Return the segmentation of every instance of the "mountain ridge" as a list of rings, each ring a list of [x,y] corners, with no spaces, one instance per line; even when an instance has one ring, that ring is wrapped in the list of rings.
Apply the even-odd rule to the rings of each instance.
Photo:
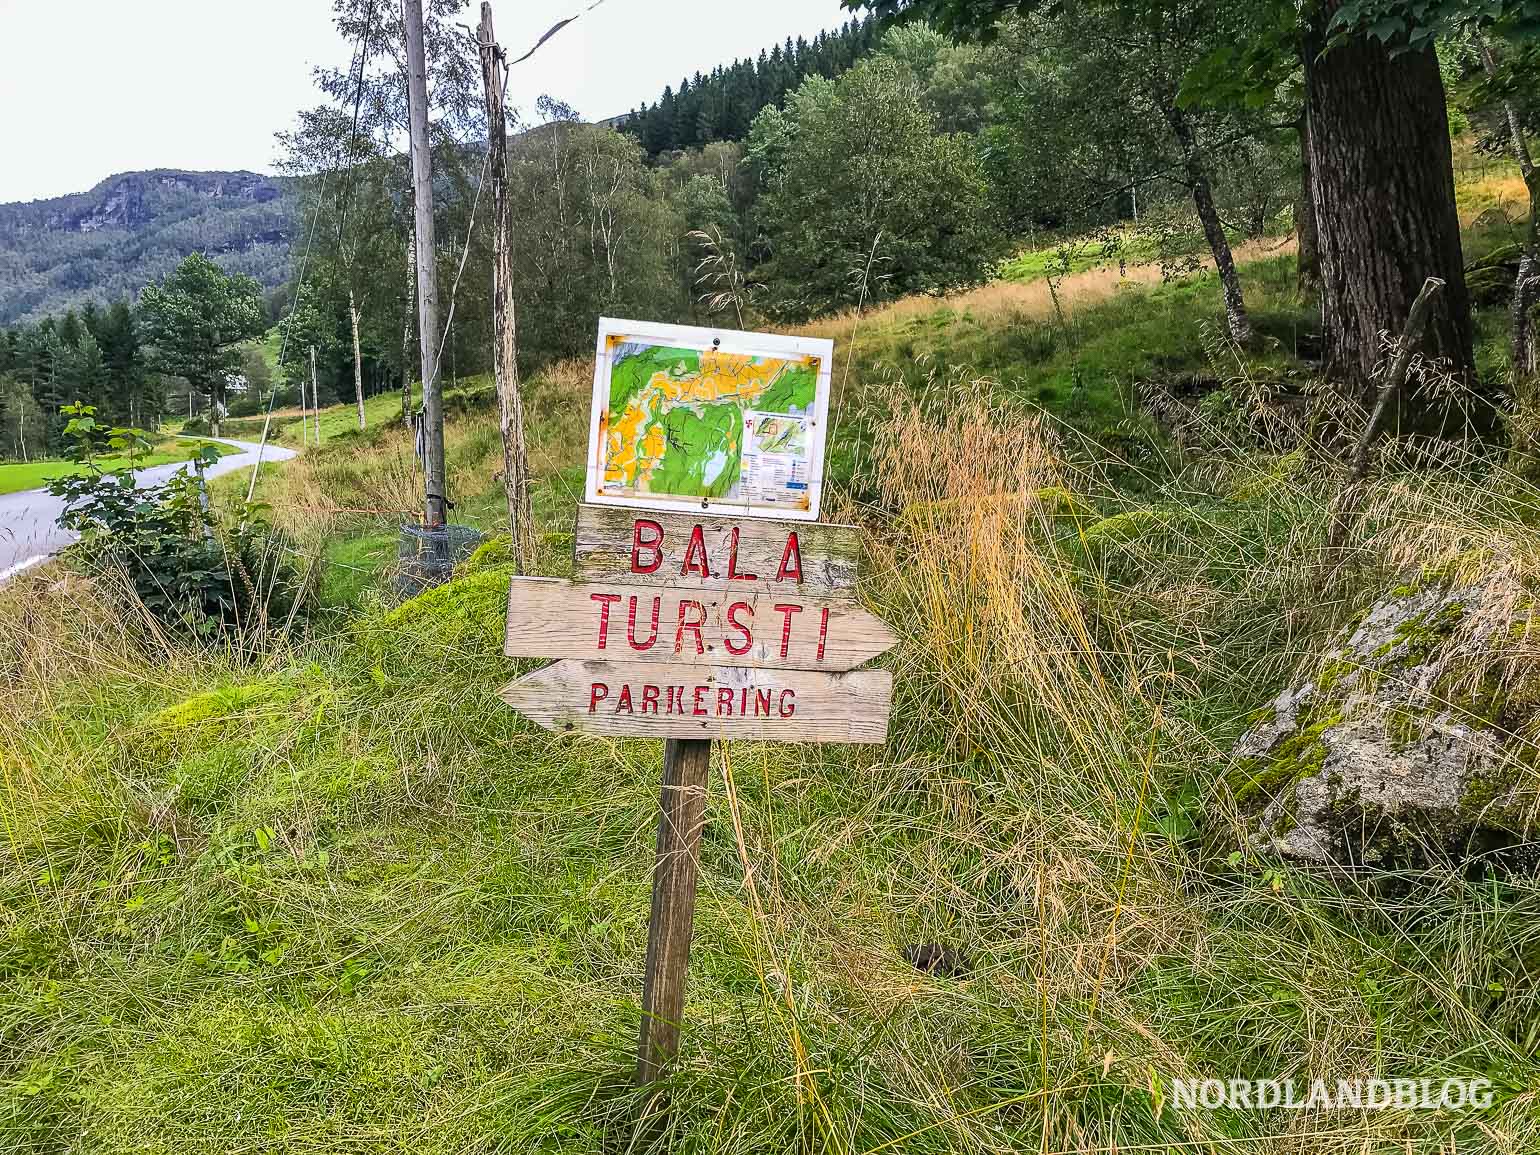
[[[252,276],[268,291],[285,281],[293,226],[293,203],[285,180],[243,170],[207,172],[171,167],[112,174],[84,192],[31,201],[0,204],[0,325],[33,320],[93,301],[104,302],[126,296],[135,298],[144,285],[167,274],[186,254],[204,252],[227,270]]]

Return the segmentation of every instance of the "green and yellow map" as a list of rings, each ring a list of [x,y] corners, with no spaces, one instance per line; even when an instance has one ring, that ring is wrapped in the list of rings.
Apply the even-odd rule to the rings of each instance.
[[[609,497],[703,499],[806,510],[810,475],[809,436],[820,370],[817,356],[779,358],[662,346],[612,334],[607,338],[609,375],[608,405],[601,424],[601,495]]]

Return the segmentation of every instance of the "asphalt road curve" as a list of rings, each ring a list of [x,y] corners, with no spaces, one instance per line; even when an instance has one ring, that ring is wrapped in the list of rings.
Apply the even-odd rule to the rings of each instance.
[[[0,583],[43,561],[74,541],[77,535],[59,526],[58,520],[64,509],[64,501],[41,488],[0,496]],[[225,455],[206,469],[206,477],[211,478],[243,469],[249,469],[258,459],[258,444],[220,438],[222,443],[236,448],[239,452]],[[142,488],[161,484],[186,467],[186,463],[172,463],[139,470],[135,484]],[[263,462],[288,460],[296,455],[294,451],[269,444],[260,451]]]

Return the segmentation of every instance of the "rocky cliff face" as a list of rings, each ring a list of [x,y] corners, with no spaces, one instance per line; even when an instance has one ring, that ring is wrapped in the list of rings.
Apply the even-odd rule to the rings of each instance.
[[[227,268],[253,276],[268,289],[283,282],[291,228],[291,204],[282,182],[252,172],[194,172],[175,169],[115,174],[88,192],[41,201],[0,205],[0,324],[57,312],[87,300],[136,295],[146,282],[162,276],[190,251],[208,252]]]

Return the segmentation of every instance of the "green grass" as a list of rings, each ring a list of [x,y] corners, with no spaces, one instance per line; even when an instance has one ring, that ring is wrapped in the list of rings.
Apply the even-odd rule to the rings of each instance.
[[[0,464],[0,495],[40,488],[50,481],[84,472],[85,466],[65,460],[52,459],[27,463],[11,462]],[[131,465],[137,468],[153,466],[188,460],[197,444],[212,444],[222,456],[236,451],[231,447],[192,438],[178,440],[164,439],[158,443],[154,451],[141,458],[105,457],[98,462],[105,471]]]
[[[316,425],[314,416],[302,416],[296,408],[275,411],[269,432],[270,441],[287,447],[299,449],[315,444]],[[320,409],[319,433],[321,443],[326,444],[334,439],[360,436],[356,403],[349,401]],[[458,388],[445,392],[446,411],[452,414],[483,406],[492,398],[490,376],[464,378]],[[366,435],[373,430],[400,424],[401,401],[399,392],[384,392],[365,399]],[[266,419],[263,415],[225,419],[221,426],[224,435],[243,440],[260,440]]]
[[[1000,264],[995,274],[1008,281],[1027,282],[1114,266],[1121,262],[1144,263],[1157,260],[1158,247],[1151,238],[1130,228],[1107,231],[1106,235],[1091,237],[1070,236],[1056,240],[1044,239],[1032,248],[1024,249]]]
[[[1354,570],[1324,588],[1319,543],[1335,480],[1317,461],[1247,451],[1156,474],[1135,494],[1078,471],[1022,418],[1036,409],[1101,432],[1128,416],[1131,381],[1215,373],[1198,328],[1219,316],[1208,279],[1123,292],[1059,325],[944,310],[866,331],[852,376],[903,383],[853,396],[829,508],[866,526],[862,598],[896,629],[894,729],[885,748],[730,746],[712,768],[681,1061],[661,1121],[630,1087],[656,830],[659,744],[550,736],[507,710],[496,691],[530,666],[501,657],[509,572],[494,561],[403,607],[379,596],[396,544],[388,519],[360,517],[324,545],[327,615],[271,652],[167,649],[85,582],[20,583],[0,593],[0,651],[10,655],[0,730],[0,1135],[18,1152],[856,1152],[1536,1150],[1540,1134],[1532,1090],[1540,1084],[1540,888],[1532,876],[1467,877],[1455,870],[1372,880],[1318,876],[1237,847],[1223,792],[1229,745],[1251,715],[1387,583],[1408,540],[1432,552],[1480,540],[1508,559],[1533,540],[1532,495],[1510,476],[1394,478],[1374,491]],[[1500,1104],[1478,1119],[1394,1110],[1334,1116],[1174,1109],[1173,1077],[1492,1076]],[[530,386],[541,574],[566,576],[582,469],[586,384]],[[1295,369],[1290,334],[1309,319],[1284,258],[1243,268],[1259,332],[1258,371]],[[473,464],[455,518],[494,533],[505,520],[493,423],[473,411],[450,422],[451,460]],[[342,407],[322,415],[327,444],[304,459],[325,498],[348,504],[399,433],[356,436]],[[955,945],[972,968],[957,979],[917,974],[902,952],[921,941]]]
[[[1055,675],[1096,695],[1095,757],[1087,761],[1029,681],[995,667],[996,703],[982,715],[944,674],[950,658],[930,652],[915,606],[928,539],[874,537],[866,594],[902,634],[895,730],[886,750],[731,746],[737,829],[717,764],[704,836],[683,1058],[662,1132],[641,1124],[644,1102],[628,1088],[656,827],[657,743],[554,738],[517,718],[495,695],[521,669],[500,656],[508,572],[493,565],[395,610],[375,604],[355,577],[388,559],[394,538],[374,532],[333,547],[328,600],[360,603],[336,628],[261,659],[157,653],[78,600],[46,605],[93,654],[4,722],[3,747],[26,767],[8,775],[0,1007],[8,1027],[0,1081],[9,1140],[19,1150],[470,1150],[835,1151],[994,1151],[1096,1147],[1264,1147],[1290,1123],[1282,1115],[1177,1111],[1151,1094],[1175,1076],[1358,1072],[1495,1074],[1509,1091],[1487,1123],[1533,1137],[1519,1088],[1540,1076],[1534,1057],[1514,1050],[1536,995],[1523,960],[1535,885],[1444,882],[1398,914],[1320,880],[1261,861],[1225,866],[1222,828],[1208,831],[1192,786],[1223,766],[1204,743],[1234,735],[1241,704],[1263,699],[1286,673],[1275,658],[1304,637],[1276,606],[1301,603],[1290,558],[1320,507],[1317,490],[1252,485],[1244,496],[1171,490],[1161,532],[1106,533],[1098,556],[1038,576],[1034,599],[1072,576],[1105,618],[1139,630],[1140,651],[1180,656],[1157,733],[1157,780],[1135,859],[1126,859],[1138,792],[1139,696],[1092,688],[1083,657],[1040,640]],[[909,943],[957,943],[974,969],[962,980],[918,976],[901,955]],[[1460,1122],[1390,1112],[1382,1123],[1401,1139],[1473,1138]],[[570,525],[569,478],[545,476],[538,499],[546,538]],[[1170,591],[1200,587],[1226,599],[1212,618],[1161,608]],[[979,595],[965,566],[954,572],[949,613]],[[769,916],[762,923],[743,875],[738,828]],[[1069,523],[1033,549],[1048,558],[1080,536]],[[1120,919],[1122,931],[1100,984],[1096,962]],[[564,544],[552,539],[541,566],[559,574]]]

